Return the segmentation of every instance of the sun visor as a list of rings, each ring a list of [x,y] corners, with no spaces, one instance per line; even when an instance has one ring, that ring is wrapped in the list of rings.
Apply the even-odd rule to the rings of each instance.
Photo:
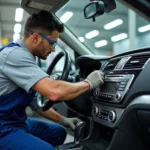
[[[141,15],[145,18],[150,21],[150,0],[119,0],[120,2],[124,4],[128,7],[132,9],[137,12],[137,13]]]
[[[46,10],[53,13],[55,12],[66,4],[69,0],[21,0],[21,6],[26,12],[30,14],[35,13],[41,10]]]

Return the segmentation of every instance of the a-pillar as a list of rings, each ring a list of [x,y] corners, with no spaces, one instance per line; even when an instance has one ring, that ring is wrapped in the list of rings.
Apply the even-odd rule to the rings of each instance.
[[[128,15],[128,20],[129,18],[128,23],[128,29],[129,43],[129,50],[132,50],[136,48],[136,16],[135,12],[130,9],[129,8]]]

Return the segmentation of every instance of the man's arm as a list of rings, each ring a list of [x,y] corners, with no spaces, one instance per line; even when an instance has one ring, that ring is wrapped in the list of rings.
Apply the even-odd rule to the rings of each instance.
[[[70,128],[72,130],[76,129],[75,128],[76,123],[81,120],[75,117],[73,118],[67,118],[61,115],[52,108],[48,109],[50,110],[45,111],[41,111],[37,109],[36,110],[37,114],[38,113],[45,118],[48,118],[46,119],[51,120],[60,124],[67,128]]]
[[[52,108],[51,108],[46,111],[41,111],[38,109],[36,109],[37,114],[38,113],[45,118],[49,120],[51,120],[58,123],[61,121],[62,117],[62,115],[57,112]]]
[[[76,83],[71,83],[63,81],[57,80],[53,80],[47,77],[44,78],[37,82],[32,88],[48,99],[53,100],[51,101],[65,100],[69,100],[74,98],[78,96],[83,93],[89,89],[92,89],[98,86],[99,85],[103,84],[103,73],[100,71],[93,71],[93,72],[88,75],[88,76],[84,81]]]
[[[47,77],[42,79],[39,82],[33,86],[33,89],[41,94],[45,97],[53,101],[62,100],[68,100],[73,98],[88,90],[89,88],[89,84],[86,82],[71,83],[63,81],[57,80],[53,80]]]

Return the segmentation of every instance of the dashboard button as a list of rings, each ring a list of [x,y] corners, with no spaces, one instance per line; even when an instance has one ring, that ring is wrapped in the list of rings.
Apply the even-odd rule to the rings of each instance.
[[[126,85],[128,83],[126,82],[120,82],[121,85]]]
[[[124,79],[122,81],[126,82],[130,79]]]
[[[123,88],[119,87],[118,91],[124,91],[125,88]]]
[[[125,88],[127,86],[125,85],[120,85],[119,88]]]
[[[108,120],[108,118],[106,117],[104,117],[104,120]]]
[[[113,95],[108,95],[108,98],[111,99],[113,98]]]

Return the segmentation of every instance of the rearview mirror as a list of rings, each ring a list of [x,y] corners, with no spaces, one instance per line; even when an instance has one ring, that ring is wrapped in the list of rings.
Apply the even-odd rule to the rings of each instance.
[[[84,11],[84,15],[86,19],[94,18],[93,19],[94,22],[96,17],[104,14],[104,9],[105,7],[103,2],[101,1],[97,2],[99,1],[93,1],[91,2],[85,6]]]

